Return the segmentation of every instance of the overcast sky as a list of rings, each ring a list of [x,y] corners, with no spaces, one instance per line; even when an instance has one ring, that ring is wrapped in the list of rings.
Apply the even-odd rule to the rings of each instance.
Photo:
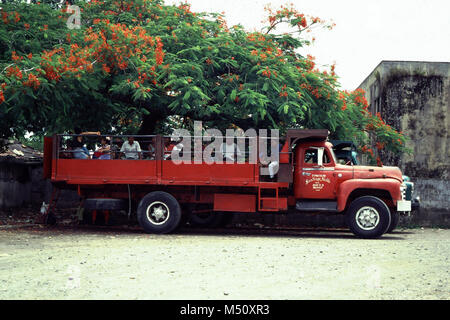
[[[282,4],[291,3],[301,12],[335,22],[337,26],[331,30],[316,30],[314,44],[304,49],[304,55],[309,54],[315,56],[317,65],[330,65],[336,62],[336,72],[340,78],[342,89],[354,90],[376,66],[382,60],[443,61],[450,62],[450,0],[378,0],[374,1],[364,0],[295,0],[291,1],[269,0],[188,0],[192,5],[192,11],[224,12],[229,26],[236,24],[241,24],[250,31],[255,30],[260,30],[262,26],[261,20],[266,17],[264,10],[265,5],[269,3],[275,8]],[[180,4],[175,0],[165,0],[166,4]]]

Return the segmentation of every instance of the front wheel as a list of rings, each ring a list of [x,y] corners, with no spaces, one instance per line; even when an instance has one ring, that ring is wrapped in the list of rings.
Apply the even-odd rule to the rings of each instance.
[[[378,238],[387,231],[391,223],[391,216],[390,211],[386,204],[379,198],[372,196],[365,196],[358,198],[351,203],[346,214],[346,222],[351,231],[357,236],[361,238]]]
[[[398,225],[400,219],[400,215],[398,211],[392,210],[391,213],[391,222],[389,227],[386,233],[390,233],[396,229]]]
[[[156,191],[148,194],[141,200],[137,209],[137,215],[138,221],[142,228],[148,233],[157,233],[161,234],[173,232],[179,224],[181,219],[181,209],[179,203],[173,196],[168,193],[160,191]]]

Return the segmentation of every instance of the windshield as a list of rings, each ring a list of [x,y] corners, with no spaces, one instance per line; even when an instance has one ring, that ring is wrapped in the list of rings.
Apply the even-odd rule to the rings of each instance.
[[[335,154],[333,148],[329,148],[329,150],[334,161],[334,163],[336,163],[337,165],[338,162]]]

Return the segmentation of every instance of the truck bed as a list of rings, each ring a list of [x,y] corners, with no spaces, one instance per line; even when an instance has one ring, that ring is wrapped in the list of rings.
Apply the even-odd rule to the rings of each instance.
[[[204,185],[227,186],[257,186],[260,184],[259,179],[259,166],[255,164],[244,163],[222,164],[215,163],[211,164],[176,164],[169,160],[104,160],[54,159],[52,167],[52,181],[61,181],[71,184],[151,184],[174,185]]]

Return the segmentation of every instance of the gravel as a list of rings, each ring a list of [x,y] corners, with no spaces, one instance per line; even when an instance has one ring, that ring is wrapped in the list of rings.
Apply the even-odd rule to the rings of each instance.
[[[37,226],[32,228],[0,229],[0,299],[251,299],[450,299],[449,273],[450,229],[404,229],[376,240],[361,240],[344,230],[252,230],[248,229],[182,230],[172,235],[152,235],[143,233],[140,229],[104,227],[55,227]]]

